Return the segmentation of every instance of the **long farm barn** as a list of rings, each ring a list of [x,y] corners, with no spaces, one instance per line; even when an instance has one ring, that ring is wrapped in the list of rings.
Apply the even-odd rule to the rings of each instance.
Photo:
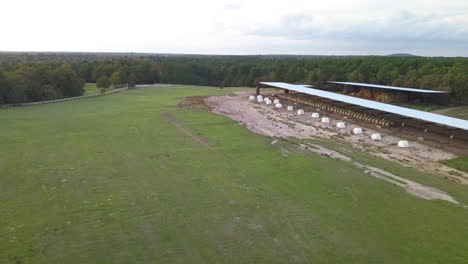
[[[279,97],[289,101],[311,107],[320,109],[334,115],[338,118],[350,118],[378,128],[390,133],[397,133],[430,144],[448,149],[461,154],[468,154],[468,121],[460,119],[408,108],[342,94],[335,93],[312,88],[306,85],[297,85],[279,82],[262,82],[263,85],[278,88],[284,90],[284,94],[278,94]],[[447,96],[443,93],[433,91],[436,94]],[[414,93],[414,89],[410,89],[410,92]],[[390,88],[392,91],[398,87]],[[424,89],[423,92],[431,92]]]

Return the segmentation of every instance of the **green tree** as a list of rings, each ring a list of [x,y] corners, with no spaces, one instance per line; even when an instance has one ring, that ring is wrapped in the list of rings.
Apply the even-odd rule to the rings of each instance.
[[[133,72],[136,78],[135,82],[142,83],[154,83],[154,81],[151,62],[148,60],[142,60],[144,61],[139,61],[136,65]]]
[[[389,63],[388,63],[379,69],[379,70],[376,75],[376,76],[379,81],[380,82],[384,84],[388,84],[390,83],[397,78],[398,78],[398,72],[396,67]]]
[[[103,76],[111,76],[116,70],[116,65],[112,64],[114,63],[108,62],[110,63],[99,63],[93,71],[92,74],[92,79],[97,81],[98,79]]]
[[[7,93],[9,89],[10,84],[9,84],[8,80],[2,71],[0,71],[0,104],[3,104],[7,102]]]
[[[69,64],[65,64],[57,69],[52,73],[51,81],[52,85],[58,89],[62,95],[66,97],[81,96],[84,92],[84,80],[80,78],[73,70]]]
[[[97,88],[100,88],[101,90],[102,93],[103,91],[111,86],[112,82],[110,78],[104,75],[99,78],[96,83]]]
[[[351,82],[361,82],[361,76],[359,72],[355,71],[352,72],[347,75],[347,80]]]
[[[111,80],[114,86],[117,87],[121,86],[123,82],[122,81],[122,74],[118,71],[114,73],[111,76]]]
[[[0,55],[0,69],[10,84],[0,88],[1,99],[4,103],[42,100],[48,98],[57,98],[74,96],[82,91],[82,78],[91,83],[103,76],[108,76],[115,85],[129,83],[131,88],[137,83],[151,83],[158,82],[217,86],[221,84],[228,86],[253,85],[259,81],[306,82],[327,89],[333,89],[326,81],[335,80],[380,84],[450,91],[455,102],[468,101],[468,87],[466,79],[468,75],[468,60],[464,58],[434,58],[408,57],[404,58],[392,57],[308,57],[286,56],[210,56],[196,57],[190,56],[133,58],[110,55],[36,55],[14,54],[5,59],[5,55]]]
[[[10,85],[6,87],[6,91],[4,93],[5,103],[21,103],[25,102],[30,101],[26,96],[27,92],[27,86],[25,82],[21,79],[22,76],[17,74],[13,72],[9,72],[7,76],[7,80],[9,80]]]
[[[132,73],[131,72],[128,78],[128,88],[135,88],[136,86],[136,78],[134,74]]]

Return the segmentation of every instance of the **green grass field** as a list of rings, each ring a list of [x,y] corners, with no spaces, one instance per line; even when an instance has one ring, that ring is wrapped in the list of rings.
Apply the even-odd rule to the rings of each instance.
[[[449,111],[444,114],[450,116],[454,117],[468,120],[468,106],[463,106],[465,107],[459,107]]]
[[[424,200],[410,195],[400,188],[364,173],[349,163],[298,150],[295,140],[282,140],[276,145],[271,144],[272,138],[258,135],[229,119],[200,109],[181,109],[176,106],[181,98],[188,96],[229,94],[240,89],[232,88],[218,89],[210,87],[176,86],[142,88],[83,100],[0,110],[0,263],[357,263],[465,263],[468,258],[468,209],[448,202]],[[444,190],[464,204],[468,204],[468,187],[370,156],[364,153],[353,153],[356,159],[390,171],[395,174]],[[327,141],[316,142],[345,152],[348,146]]]
[[[100,92],[95,83],[86,83],[84,89],[85,91],[83,95],[87,95],[96,94],[100,93]]]
[[[442,163],[453,168],[463,171],[468,172],[468,156],[461,156],[452,159],[443,161]]]
[[[422,111],[433,111],[441,109],[447,108],[447,106],[431,104],[417,103],[407,103],[402,102],[398,103],[392,103],[398,106],[409,108]]]

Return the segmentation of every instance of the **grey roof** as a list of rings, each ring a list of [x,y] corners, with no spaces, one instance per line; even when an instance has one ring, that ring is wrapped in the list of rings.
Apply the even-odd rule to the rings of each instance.
[[[442,91],[430,90],[411,88],[407,88],[391,86],[381,85],[369,84],[363,83],[347,82],[343,82],[327,81],[330,83],[348,85],[366,87],[370,87],[384,89],[397,90],[410,92],[427,93],[439,93],[439,94],[443,93],[447,93],[448,92]]]
[[[427,112],[412,109],[368,100],[349,96],[325,91],[311,88],[307,88],[302,85],[296,85],[280,82],[260,82],[263,84],[271,86],[295,91],[329,99],[344,102],[350,104],[357,105],[373,109],[422,120],[446,126],[468,130],[468,121],[460,119]]]

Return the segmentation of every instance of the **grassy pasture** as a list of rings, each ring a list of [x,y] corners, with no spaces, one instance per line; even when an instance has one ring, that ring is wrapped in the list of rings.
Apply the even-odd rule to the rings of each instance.
[[[442,163],[453,168],[463,171],[468,172],[468,156],[461,156],[448,160],[442,161]]]
[[[452,110],[447,111],[445,114],[446,115],[454,117],[463,119],[468,120],[468,106],[463,106],[465,107],[461,107],[455,108]]]
[[[400,188],[365,174],[348,163],[314,154],[301,152],[290,139],[271,146],[271,138],[255,134],[230,119],[199,109],[181,109],[176,106],[182,98],[188,96],[229,94],[240,89],[232,88],[218,89],[209,87],[175,86],[171,87],[147,87],[89,99],[52,104],[0,110],[0,263],[302,263],[465,263],[468,258],[468,210],[448,202],[423,200],[410,195]],[[356,158],[391,171],[396,174],[445,190],[464,203],[468,205],[468,188],[451,182],[360,153],[355,153]],[[344,147],[333,142],[319,141],[325,145],[338,149]]]
[[[397,103],[391,103],[399,106],[409,108],[421,111],[433,111],[441,109],[447,108],[447,106],[441,105],[430,104],[418,103],[400,102],[395,102]]]
[[[86,83],[84,89],[85,91],[83,95],[87,95],[96,94],[100,93],[100,92],[95,83]]]

